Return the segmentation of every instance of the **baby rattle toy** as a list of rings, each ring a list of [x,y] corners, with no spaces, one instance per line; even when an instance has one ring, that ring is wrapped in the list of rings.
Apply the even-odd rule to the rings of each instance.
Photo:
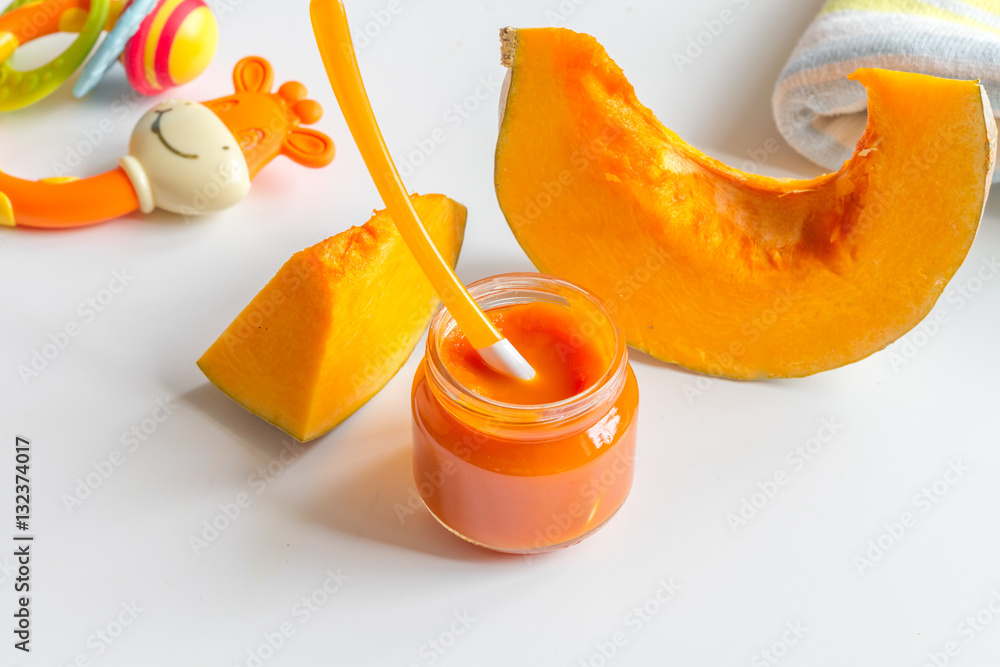
[[[93,224],[141,210],[145,214],[157,207],[187,216],[223,210],[239,202],[249,191],[252,178],[277,155],[284,155],[301,165],[317,169],[332,162],[335,148],[330,138],[315,130],[299,126],[316,123],[323,113],[320,104],[308,98],[304,84],[288,81],[272,94],[273,70],[264,58],[250,57],[242,59],[234,69],[235,94],[202,103],[173,99],[161,102],[140,118],[130,138],[129,154],[122,158],[115,169],[90,178],[61,177],[29,182],[0,172],[0,225],[48,228],[71,228]]]
[[[0,18],[0,111],[11,111],[31,105],[55,91],[77,70],[87,57],[103,30],[110,32],[84,67],[74,89],[74,94],[80,98],[93,89],[117,58],[122,62],[130,85],[141,94],[152,95],[193,80],[207,68],[215,53],[218,41],[218,27],[215,17],[203,0],[15,0]],[[20,45],[57,32],[79,33],[67,50],[47,64],[28,72],[12,69],[8,60]]]

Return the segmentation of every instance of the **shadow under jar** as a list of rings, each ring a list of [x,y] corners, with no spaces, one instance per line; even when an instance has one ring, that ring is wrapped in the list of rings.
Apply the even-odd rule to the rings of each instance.
[[[624,503],[632,484],[637,424],[638,390],[623,334],[600,302],[582,288],[551,276],[524,273],[493,276],[468,286],[473,297],[539,372],[532,384],[549,382],[543,362],[532,359],[527,341],[543,341],[545,355],[566,367],[556,369],[570,377],[583,377],[572,364],[585,357],[592,374],[588,384],[572,395],[552,402],[505,402],[488,397],[478,376],[492,373],[475,357],[457,357],[454,353],[455,322],[445,308],[432,319],[423,360],[415,376],[412,389],[414,479],[425,506],[440,523],[459,537],[490,550],[520,554],[544,552],[575,544],[605,524]],[[518,309],[533,309],[529,326],[514,330],[515,323],[529,321],[510,317]],[[457,367],[463,360],[483,368]],[[521,382],[496,375],[492,381]],[[524,386],[524,395],[531,397],[535,387]]]

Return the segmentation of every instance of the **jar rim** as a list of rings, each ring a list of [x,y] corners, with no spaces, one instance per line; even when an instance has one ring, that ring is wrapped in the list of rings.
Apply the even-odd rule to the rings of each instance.
[[[440,344],[457,323],[445,307],[439,308],[431,321],[426,346],[426,365],[432,391],[443,401],[482,418],[512,425],[535,425],[579,419],[600,406],[617,399],[625,385],[628,366],[626,341],[623,333],[602,302],[587,290],[569,281],[542,273],[507,273],[486,278],[468,285],[469,292],[484,310],[533,301],[548,301],[567,305],[566,293],[585,300],[610,328],[614,338],[614,349],[607,367],[601,377],[581,392],[559,401],[537,404],[519,404],[500,401],[482,396],[459,383],[443,362],[440,351]]]

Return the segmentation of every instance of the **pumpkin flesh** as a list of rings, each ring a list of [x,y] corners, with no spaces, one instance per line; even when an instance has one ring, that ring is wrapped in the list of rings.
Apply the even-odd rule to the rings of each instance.
[[[363,227],[355,227],[293,255],[197,362],[209,380],[242,406],[302,441],[308,441],[332,429],[363,405],[389,381],[410,356],[440,301],[410,252],[387,212],[379,211]],[[415,209],[444,258],[455,266],[463,239],[467,209],[442,195],[412,196]]]
[[[506,34],[505,57],[512,64],[496,153],[495,182],[499,203],[515,236],[539,270],[576,282],[600,296],[614,312],[631,345],[659,359],[709,374],[743,379],[804,376],[862,359],[899,338],[925,317],[970,250],[983,211],[994,159],[996,128],[984,94],[976,83],[873,69],[858,70],[853,77],[869,90],[869,122],[853,156],[840,171],[809,180],[771,178],[742,172],[697,151],[664,126],[639,102],[625,76],[594,38],[563,29],[528,29]]]

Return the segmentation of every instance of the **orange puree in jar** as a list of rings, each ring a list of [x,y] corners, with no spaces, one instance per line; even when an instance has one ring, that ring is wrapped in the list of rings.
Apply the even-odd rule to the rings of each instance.
[[[607,313],[593,297],[567,282],[537,274],[514,274],[491,278],[469,287],[502,335],[510,340],[537,372],[534,379],[526,382],[505,376],[487,367],[444,310],[432,322],[426,354],[413,383],[414,476],[418,491],[431,513],[449,530],[475,544],[504,552],[535,553],[576,543],[604,524],[625,501],[632,484],[638,401],[638,389],[628,361],[624,338]]]
[[[572,312],[567,307],[549,302],[532,302],[497,308],[487,313],[499,332],[512,343],[536,371],[536,378],[526,382],[499,373],[488,367],[457,327],[447,335],[442,346],[442,361],[455,380],[476,394],[500,402],[525,405],[557,402],[578,394],[599,380],[611,362],[593,341],[583,340],[577,342],[572,339],[576,322]]]

